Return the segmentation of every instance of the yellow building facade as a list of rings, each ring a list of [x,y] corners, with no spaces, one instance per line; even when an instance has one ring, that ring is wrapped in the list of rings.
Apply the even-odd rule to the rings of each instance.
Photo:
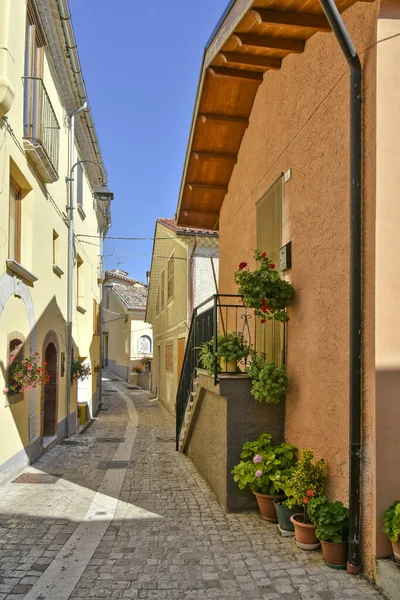
[[[104,182],[104,168],[89,107],[75,116],[75,139],[71,141],[71,114],[81,106],[86,94],[76,50],[72,48],[74,39],[67,0],[1,0],[0,7],[0,388],[3,392],[0,407],[0,479],[7,479],[60,439],[75,432],[77,427],[77,402],[88,405],[92,414],[97,409],[100,369],[100,333],[99,306],[101,299],[101,267],[100,260],[102,239],[109,225],[109,206],[101,204],[92,192]],[[75,209],[72,322],[73,355],[90,366],[91,374],[85,382],[67,382],[68,216],[70,185],[74,185]],[[40,364],[46,360],[50,381],[22,394],[6,392],[10,383],[10,351],[22,344],[19,357],[27,357],[38,351]],[[68,181],[73,161],[84,161],[72,171],[73,182]],[[67,403],[67,390],[70,385],[70,399]],[[98,237],[89,241],[88,235]]]

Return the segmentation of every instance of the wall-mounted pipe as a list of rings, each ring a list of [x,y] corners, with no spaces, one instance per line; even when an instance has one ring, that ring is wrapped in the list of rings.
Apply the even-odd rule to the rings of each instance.
[[[362,194],[361,187],[362,165],[361,156],[362,144],[362,70],[359,57],[339,12],[333,0],[319,0],[328,21],[349,64],[350,70],[350,408],[350,417],[349,494],[349,548],[347,569],[349,573],[357,573],[361,570],[360,549],[361,453],[362,449],[361,378],[362,354],[362,273],[361,269],[362,249],[361,243],[362,227]]]

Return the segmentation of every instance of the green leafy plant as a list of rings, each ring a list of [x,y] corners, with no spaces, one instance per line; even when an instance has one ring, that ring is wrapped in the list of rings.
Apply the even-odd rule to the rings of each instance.
[[[72,379],[75,381],[81,380],[82,381],[88,378],[91,374],[91,369],[89,365],[85,364],[79,359],[73,359],[71,367],[71,371]]]
[[[239,464],[235,466],[232,472],[235,481],[241,491],[247,487],[252,491],[258,492],[263,494],[274,495],[279,494],[291,476],[296,459],[296,448],[284,442],[277,445],[272,445],[273,437],[269,434],[263,434],[255,442],[245,442],[241,456],[242,459]]]
[[[253,271],[248,270],[246,262],[240,262],[238,271],[234,273],[235,281],[239,287],[238,293],[243,296],[243,301],[246,306],[254,309],[255,315],[261,317],[261,322],[274,319],[277,321],[287,322],[289,318],[285,310],[291,303],[294,293],[294,288],[290,283],[282,279],[275,266],[267,256],[266,253],[256,249],[254,257],[259,266]]]
[[[259,402],[274,403],[278,403],[286,397],[288,386],[288,380],[286,370],[284,366],[279,366],[274,362],[266,362],[262,357],[258,356],[250,363],[247,371],[252,382],[251,393],[254,398]]]
[[[299,460],[293,471],[292,475],[285,487],[285,492],[288,498],[284,504],[290,508],[300,505],[304,505],[304,522],[308,522],[307,506],[311,498],[315,498],[322,495],[326,476],[324,458],[313,463],[314,455],[313,451],[307,449],[303,449]]]
[[[317,538],[323,541],[338,543],[343,543],[347,541],[349,530],[349,510],[339,501],[328,501],[324,495],[320,497],[310,498],[307,508],[308,517],[311,523],[317,525],[316,532]]]
[[[390,541],[395,542],[400,539],[400,500],[395,502],[385,511],[383,516],[384,522],[383,532],[387,535]]]
[[[250,347],[246,343],[242,333],[230,333],[222,335],[218,335],[217,340],[217,353],[214,352],[214,337],[208,342],[203,343],[200,347],[196,347],[195,349],[199,350],[199,361],[203,368],[207,370],[208,374],[212,375],[214,371],[215,358],[217,362],[217,371],[221,372],[220,359],[223,358],[228,361],[233,360],[238,361],[247,358],[251,351]]]

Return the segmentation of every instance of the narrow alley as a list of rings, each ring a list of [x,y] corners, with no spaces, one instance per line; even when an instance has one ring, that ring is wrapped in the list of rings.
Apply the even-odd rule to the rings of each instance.
[[[81,598],[172,598],[247,598],[257,600],[314,600],[382,598],[375,588],[363,579],[324,567],[320,554],[297,550],[292,541],[278,536],[275,525],[267,524],[258,513],[240,514],[224,514],[209,488],[186,457],[175,451],[173,419],[152,396],[108,374],[104,379],[103,409],[91,427],[54,448],[0,491],[0,600],[77,600]]]

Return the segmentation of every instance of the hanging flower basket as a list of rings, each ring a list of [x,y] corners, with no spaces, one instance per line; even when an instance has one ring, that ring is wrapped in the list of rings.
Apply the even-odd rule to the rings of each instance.
[[[25,358],[19,359],[18,356],[22,347],[22,343],[13,350],[9,356],[8,380],[7,385],[4,389],[4,393],[23,393],[34,389],[41,384],[46,385],[50,379],[50,375],[46,369],[46,361],[41,366],[39,353],[33,353]]]
[[[72,361],[71,371],[72,381],[79,381],[77,380],[83,381],[86,379],[88,379],[91,374],[91,370],[90,365],[85,364],[79,360],[77,359]]]
[[[235,281],[239,287],[238,292],[243,298],[244,305],[249,308],[253,308],[256,316],[261,317],[262,324],[267,320],[274,320],[283,322],[287,322],[289,318],[286,312],[286,308],[290,305],[294,294],[294,288],[290,283],[282,279],[274,264],[270,260],[265,253],[256,249],[254,257],[259,265],[255,271],[250,271],[247,267],[247,262],[240,263],[239,268],[234,275]]]

